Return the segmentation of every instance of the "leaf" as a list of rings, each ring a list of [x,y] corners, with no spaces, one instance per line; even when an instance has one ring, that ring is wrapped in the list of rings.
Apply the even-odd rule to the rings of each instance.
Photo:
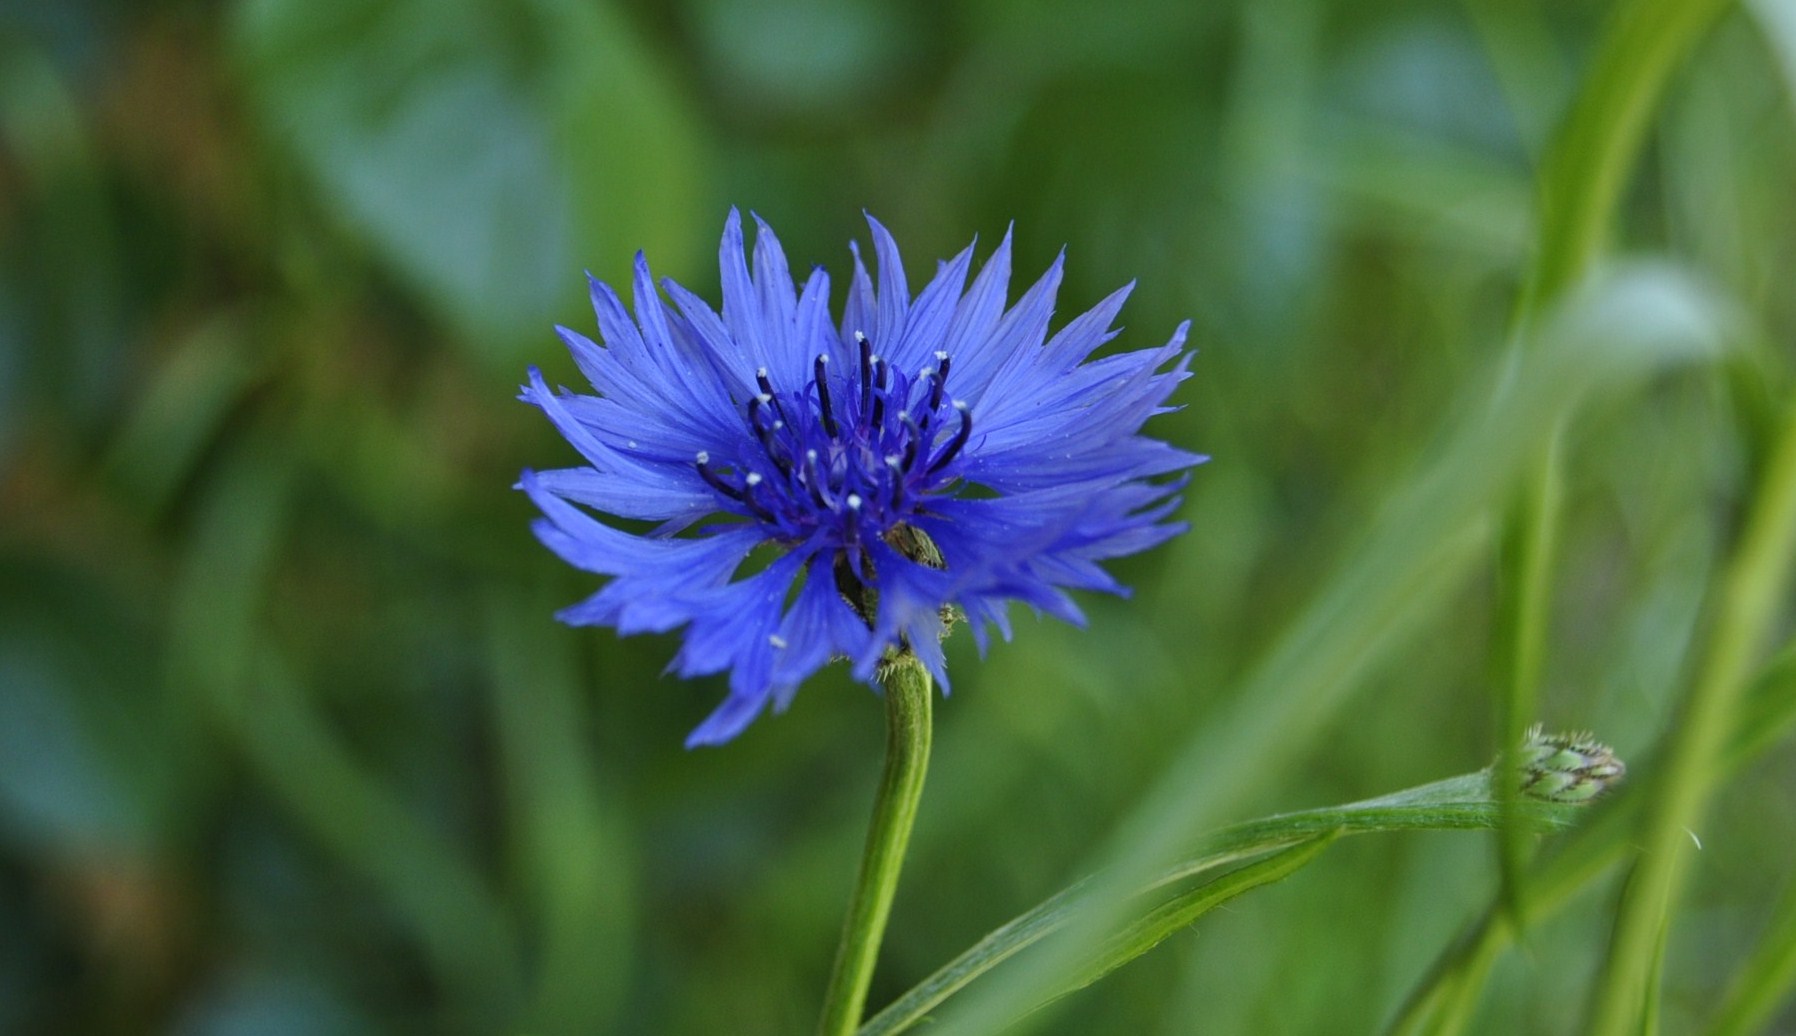
[[[583,258],[612,258],[620,266],[631,251],[647,247],[679,263],[678,243],[692,240],[702,168],[689,118],[668,83],[616,13],[601,5],[560,0],[493,6],[473,0],[247,0],[238,8],[232,43],[264,119],[334,210],[415,288],[468,335],[477,355],[505,366],[518,360],[511,347],[544,338],[557,313],[580,296]]]
[[[1148,884],[1142,893],[1192,879],[1227,864],[1277,851],[1277,855],[1200,884],[1161,903],[1108,937],[1103,947],[1042,1003],[1089,984],[1140,954],[1224,900],[1292,873],[1341,835],[1402,830],[1494,829],[1500,821],[1488,771],[1481,771],[1346,805],[1276,815],[1228,827],[1205,838],[1198,851]],[[1086,878],[998,928],[873,1017],[859,1030],[860,1036],[884,1036],[905,1031],[961,989],[1008,958],[1068,925],[1092,882]],[[1523,821],[1541,830],[1562,827],[1578,814],[1580,806],[1531,800],[1521,803]]]
[[[1189,926],[1215,906],[1255,888],[1281,880],[1311,862],[1342,833],[1336,830],[1309,838],[1262,860],[1239,868],[1169,899],[1107,941],[1091,961],[1084,978],[1059,995],[1065,995],[1089,985],[1151,949],[1179,930]]]

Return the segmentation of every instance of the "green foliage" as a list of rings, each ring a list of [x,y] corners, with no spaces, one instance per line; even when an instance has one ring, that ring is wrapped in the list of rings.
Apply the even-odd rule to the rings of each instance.
[[[0,13],[0,933],[0,1031],[794,1032],[814,1025],[878,774],[880,701],[833,671],[723,751],[678,747],[723,689],[659,678],[671,642],[558,627],[550,613],[593,589],[532,542],[516,472],[574,459],[512,391],[529,362],[573,382],[550,325],[589,326],[582,270],[616,279],[637,251],[702,290],[727,204],[758,210],[779,226],[794,264],[842,270],[864,206],[923,254],[1016,230],[1021,272],[1068,248],[1067,311],[1137,278],[1123,341],[1139,348],[1191,316],[1200,356],[1159,436],[1215,456],[1184,494],[1191,535],[1117,567],[1134,598],[1090,600],[1087,631],[1029,621],[982,662],[964,635],[948,642],[956,693],[935,708],[934,759],[868,1003],[952,1031],[1159,1032],[1536,1032],[1790,1028],[1796,970],[1788,870],[1796,661],[1788,640],[1796,206],[1791,4],[1494,2],[1034,3],[225,0],[186,4],[19,0]],[[1567,832],[1541,836],[1519,783],[1444,810],[1405,803],[1288,813],[1483,765],[1530,723],[1595,731],[1629,762],[1629,780]],[[1227,850],[1228,859],[1141,895],[1180,861]]]
[[[1503,817],[1492,791],[1491,773],[1483,771],[1348,805],[1277,815],[1233,826],[1203,837],[1200,849],[1136,892],[1127,913],[1142,915],[1098,942],[1096,951],[1080,946],[1083,965],[1072,972],[1059,996],[1083,988],[1150,949],[1228,899],[1295,873],[1341,835],[1412,830],[1486,830],[1496,828]],[[861,1036],[878,1036],[905,1031],[973,980],[1070,923],[1080,899],[1094,883],[1087,878],[996,929],[866,1022]],[[1524,829],[1542,831],[1571,823],[1577,803],[1531,796],[1521,806]],[[1160,888],[1184,883],[1190,887],[1142,912],[1139,903]],[[1257,856],[1264,858],[1216,877],[1208,876],[1214,869]]]

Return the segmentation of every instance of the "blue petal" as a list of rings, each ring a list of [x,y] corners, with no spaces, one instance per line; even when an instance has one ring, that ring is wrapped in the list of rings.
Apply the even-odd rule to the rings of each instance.
[[[1055,299],[1063,274],[1064,256],[1063,250],[1046,272],[1002,318],[991,334],[971,344],[971,348],[953,354],[955,364],[956,398],[977,402],[985,395],[987,388],[1003,369],[1009,366],[1026,364],[1028,355],[1040,347],[1052,316]]]
[[[793,326],[796,289],[785,254],[772,228],[756,214],[757,231],[754,253],[754,280],[763,325],[777,333]],[[787,343],[782,336],[777,340],[767,343],[769,350],[777,355]],[[799,354],[798,360],[802,363],[809,359]]]
[[[740,694],[732,693],[703,723],[689,734],[684,743],[684,747],[691,749],[703,746],[718,746],[730,741],[743,731],[766,707],[768,700],[767,693],[756,694],[750,693]]]
[[[563,499],[580,503],[620,517],[645,520],[665,520],[697,513],[701,516],[716,509],[714,493],[694,476],[692,484],[679,484],[670,479],[657,484],[645,477],[648,469],[634,468],[627,474],[600,471],[593,468],[573,468],[545,471],[536,475],[539,485]]]
[[[856,331],[870,335],[877,333],[877,303],[871,281],[863,262],[858,243],[851,241],[849,246],[853,259],[854,271],[844,307],[840,338],[845,343],[853,342]]]
[[[919,295],[910,310],[903,338],[883,349],[883,353],[901,371],[912,374],[924,367],[936,365],[934,353],[943,349],[949,325],[954,315],[972,259],[973,245],[969,246],[943,266]]]
[[[1008,228],[1004,238],[981,270],[967,294],[959,302],[942,347],[950,356],[972,360],[982,351],[979,346],[993,331],[1004,311],[1009,282],[1012,233]]]
[[[910,298],[901,258],[896,244],[885,227],[868,213],[865,217],[871,229],[878,264],[879,286],[877,301],[877,317],[872,334],[875,350],[884,354],[903,339],[910,306]]]

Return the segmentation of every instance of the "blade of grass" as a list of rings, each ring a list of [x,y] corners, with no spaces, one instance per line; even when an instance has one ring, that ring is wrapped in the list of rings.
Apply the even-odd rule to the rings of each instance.
[[[1533,478],[1527,481],[1506,523],[1497,629],[1493,642],[1495,665],[1496,730],[1502,758],[1497,785],[1499,807],[1507,820],[1496,832],[1502,901],[1521,928],[1526,925],[1526,890],[1522,875],[1530,849],[1515,809],[1520,800],[1519,766],[1513,753],[1538,711],[1539,687],[1551,608],[1552,573],[1563,493],[1563,428],[1551,435]]]
[[[1320,852],[1321,843],[1344,835],[1412,830],[1493,829],[1499,816],[1488,770],[1439,781],[1361,802],[1271,816],[1232,826],[1207,836],[1193,856],[1160,874],[1140,891],[1144,892],[1185,881],[1227,864],[1296,846]],[[968,984],[1019,952],[1067,926],[1079,899],[1091,886],[1089,878],[1064,890],[995,930],[880,1012],[860,1030],[860,1036],[889,1036],[907,1029]],[[1581,806],[1524,799],[1524,821],[1540,831],[1569,825]],[[1110,936],[1105,946],[1128,944],[1129,932],[1141,937],[1154,928],[1151,917],[1134,922],[1120,934]],[[1155,911],[1171,911],[1174,903],[1215,902],[1198,895],[1208,884],[1170,900]],[[1096,980],[1101,974],[1089,974],[1053,995],[1061,995]],[[1177,926],[1164,929],[1154,943]]]
[[[1603,251],[1616,208],[1669,77],[1733,0],[1635,0],[1615,6],[1583,87],[1550,148],[1541,176],[1540,252],[1521,303],[1520,312],[1531,315],[1544,311],[1568,288],[1582,280]]]
[[[1656,933],[1675,903],[1683,878],[1683,854],[1677,851],[1687,832],[1699,825],[1722,770],[1720,763],[1738,721],[1748,681],[1783,610],[1796,553],[1796,404],[1791,404],[1766,467],[1739,544],[1722,577],[1706,657],[1671,729],[1664,768],[1656,774],[1642,830],[1641,855],[1621,900],[1609,954],[1593,998],[1591,1032],[1597,1036],[1615,1036],[1635,1028],[1652,964]]]
[[[1242,683],[1223,696],[1225,712],[1194,732],[1152,789],[1097,855],[1105,884],[1078,908],[1080,935],[1092,941],[1115,929],[1130,891],[1262,784],[1266,775],[1279,773],[1328,730],[1367,670],[1432,617],[1482,555],[1487,516],[1560,420],[1593,388],[1619,388],[1668,362],[1712,354],[1723,320],[1713,297],[1665,270],[1614,271],[1577,292],[1535,331],[1549,340],[1516,359],[1492,394],[1476,393],[1452,410],[1437,458],[1392,494],[1368,534]],[[1047,947],[999,981],[981,987],[961,1014],[945,1023],[944,1032],[986,1033],[1016,1017],[1079,968],[1079,938],[1061,948]]]
[[[1090,963],[1084,976],[1058,996],[1064,996],[1090,985],[1152,949],[1171,935],[1193,924],[1205,913],[1224,902],[1254,889],[1283,879],[1310,863],[1342,834],[1338,830],[1316,835],[1263,859],[1236,869],[1171,898],[1108,940]]]
[[[1670,914],[1668,909],[1662,916],[1662,922],[1656,937],[1651,967],[1646,985],[1646,994],[1643,1000],[1639,1030],[1641,1036],[1658,1036],[1661,1030],[1660,992],[1662,987],[1664,966],[1670,931]]]
[[[1402,1005],[1385,1031],[1393,1036],[1455,1036],[1467,1029],[1489,972],[1517,935],[1499,901],[1443,952]],[[1555,856],[1532,867],[1529,881],[1536,918],[1549,917],[1571,903],[1624,859],[1648,786],[1636,783],[1627,785],[1593,819],[1565,841]],[[1790,642],[1756,679],[1747,707],[1743,709],[1722,766],[1724,777],[1747,765],[1796,730],[1796,642]],[[1662,744],[1635,766],[1636,772],[1654,772],[1665,753]]]
[[[1589,74],[1573,106],[1551,142],[1540,178],[1540,239],[1525,291],[1518,301],[1514,325],[1520,332],[1587,274],[1603,250],[1612,221],[1669,77],[1730,0],[1636,0],[1618,6],[1611,16]],[[1500,750],[1510,753],[1535,715],[1552,602],[1551,589],[1562,500],[1564,423],[1554,427],[1506,521],[1497,635],[1493,641],[1496,730]],[[1503,901],[1520,926],[1526,923],[1526,891],[1521,880],[1527,847],[1519,830],[1507,824],[1497,837]],[[1516,790],[1508,783],[1500,785],[1500,802],[1514,802]],[[1532,338],[1519,332],[1517,346],[1525,346]]]
[[[533,930],[537,933],[531,1007],[524,1029],[537,1032],[593,1032],[613,1029],[634,977],[634,860],[622,814],[606,792],[607,783],[587,734],[574,641],[558,634],[542,617],[553,613],[553,603],[533,594],[494,590],[488,596],[486,615],[493,684],[493,715],[500,774],[504,781],[510,864]]]

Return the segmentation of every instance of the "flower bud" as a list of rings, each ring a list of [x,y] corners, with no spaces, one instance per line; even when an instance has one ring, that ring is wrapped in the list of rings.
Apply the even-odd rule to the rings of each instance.
[[[1518,756],[1521,771],[1520,792],[1534,798],[1559,803],[1581,803],[1593,800],[1622,779],[1627,769],[1610,748],[1587,733],[1544,735],[1538,724],[1527,732]]]

